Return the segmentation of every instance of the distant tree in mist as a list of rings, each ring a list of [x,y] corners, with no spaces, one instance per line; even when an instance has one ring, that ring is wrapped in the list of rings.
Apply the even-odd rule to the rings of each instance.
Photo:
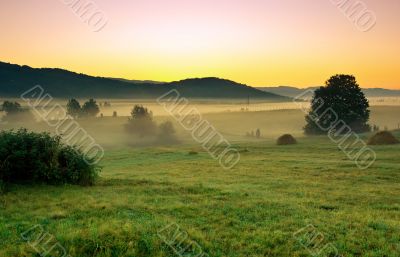
[[[100,113],[100,109],[98,105],[94,99],[90,99],[89,101],[85,102],[83,106],[82,107],[82,115],[85,117],[95,117]]]
[[[257,139],[261,138],[261,133],[260,129],[257,129],[256,132],[256,138],[259,138]]]
[[[67,114],[74,118],[78,118],[82,113],[82,109],[80,103],[75,99],[70,99],[67,104]]]
[[[372,130],[373,132],[377,132],[380,131],[380,127],[376,125],[373,125]]]
[[[26,121],[30,122],[34,120],[34,118],[30,111],[27,109],[22,108],[22,107],[18,102],[14,102],[6,101],[2,104],[1,111],[2,111],[6,114],[4,118],[5,121],[8,121],[12,122],[17,121]]]
[[[1,110],[5,112],[7,114],[5,115],[10,115],[19,113],[23,111],[22,107],[21,106],[18,102],[14,102],[6,101],[2,104],[2,106]]]
[[[128,121],[128,122],[125,126],[126,131],[130,133],[134,133],[140,136],[140,137],[151,136],[156,134],[157,127],[155,122],[153,121],[153,117],[151,112],[146,108],[141,105],[135,105],[131,112],[131,116]]]
[[[336,75],[327,80],[325,87],[321,87],[315,91],[311,104],[311,108],[310,112],[306,117],[306,121],[307,123],[304,129],[306,134],[320,134],[327,133],[327,128],[334,132],[340,128],[334,126],[343,126],[344,124],[336,125],[338,121],[342,121],[356,133],[360,133],[370,131],[370,127],[367,123],[370,115],[369,104],[367,99],[358,84],[354,76],[350,75]]]
[[[178,143],[178,140],[176,136],[176,132],[172,122],[168,121],[164,122],[159,125],[158,140],[161,143],[166,143],[171,144]]]
[[[151,111],[150,111],[146,108],[141,105],[135,105],[131,112],[131,119],[134,120],[144,119],[148,119],[152,120],[152,115]]]

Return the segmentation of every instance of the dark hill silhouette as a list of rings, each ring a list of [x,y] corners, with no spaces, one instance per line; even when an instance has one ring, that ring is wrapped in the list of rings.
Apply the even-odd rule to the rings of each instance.
[[[93,97],[98,98],[157,98],[172,89],[177,89],[183,97],[194,98],[247,98],[247,97],[277,101],[285,101],[289,98],[262,91],[248,86],[231,81],[215,78],[190,79],[168,83],[163,83],[148,81],[135,81],[119,79],[89,76],[61,69],[41,68],[35,68],[0,62],[0,97],[18,97],[24,92],[36,85],[40,85],[52,96],[58,98],[68,98],[72,97],[81,98]]]

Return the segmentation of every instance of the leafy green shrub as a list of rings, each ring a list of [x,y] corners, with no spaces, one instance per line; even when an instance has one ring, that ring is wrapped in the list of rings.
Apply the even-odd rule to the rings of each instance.
[[[34,183],[57,184],[65,184],[92,185],[98,175],[99,169],[96,165],[92,165],[87,162],[83,153],[79,150],[63,144],[59,136],[52,136],[47,133],[39,133],[29,132],[25,129],[21,129],[17,131],[6,131],[0,132],[0,180],[6,183]]]

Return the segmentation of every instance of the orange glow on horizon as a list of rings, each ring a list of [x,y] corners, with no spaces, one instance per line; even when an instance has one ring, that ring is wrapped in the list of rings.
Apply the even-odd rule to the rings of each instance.
[[[108,24],[100,32],[93,32],[62,1],[46,0],[16,0],[0,2],[0,21],[4,29],[0,47],[0,61],[39,67],[61,68],[90,75],[140,80],[172,81],[196,77],[217,77],[229,79],[252,86],[286,86],[305,87],[322,85],[330,76],[340,73],[355,75],[361,86],[400,89],[400,32],[398,28],[400,21],[400,4],[399,0],[363,1],[376,14],[377,22],[374,28],[366,32],[359,31],[331,1],[289,0],[208,0],[198,1],[170,0],[166,1],[156,0],[96,0],[99,9],[107,14]]]

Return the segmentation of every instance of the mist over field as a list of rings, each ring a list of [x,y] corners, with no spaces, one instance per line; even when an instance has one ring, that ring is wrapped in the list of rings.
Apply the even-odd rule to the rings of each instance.
[[[305,114],[301,107],[309,109],[309,102],[287,102],[275,103],[265,102],[247,103],[247,100],[226,100],[197,99],[188,101],[187,109],[196,108],[202,115],[204,120],[209,121],[216,129],[220,133],[230,140],[242,142],[248,141],[253,142],[255,139],[245,135],[260,129],[263,139],[275,139],[279,136],[286,133],[293,134],[299,137],[304,137],[303,129],[305,125]],[[184,143],[196,143],[191,136],[191,132],[184,129],[175,118],[170,115],[157,101],[150,101],[146,99],[137,99],[128,101],[124,99],[99,99],[98,103],[108,102],[112,105],[108,107],[100,107],[100,112],[104,118],[79,119],[77,122],[104,147],[121,148],[138,146],[158,145],[156,141],[147,140],[125,132],[124,128],[134,104],[139,104],[149,109],[154,114],[154,119],[158,124],[167,121],[171,121],[176,129],[178,138]],[[400,110],[400,98],[371,98],[371,114],[370,123],[377,126],[391,130],[399,129],[400,121],[398,114]],[[50,126],[35,114],[36,120],[29,121],[21,120],[11,123],[2,123],[2,129],[16,129],[24,127],[37,131],[47,131],[51,133],[56,133]],[[51,104],[60,104],[65,108],[66,100],[55,99]],[[53,105],[48,105],[46,109],[52,109]],[[117,117],[111,117],[117,111]]]
[[[0,1],[0,24],[2,35],[0,42],[0,257],[400,257],[400,0],[197,0],[40,0]]]
[[[240,161],[232,168],[226,169],[212,155],[214,151],[206,147],[170,113],[159,102],[146,99],[98,99],[99,111],[97,117],[84,117],[73,120],[104,149],[105,153],[99,164],[102,168],[100,176],[91,187],[43,185],[8,185],[5,194],[0,196],[2,218],[0,225],[7,231],[18,230],[15,235],[10,232],[1,234],[4,248],[0,252],[0,256],[16,256],[21,253],[31,256],[38,252],[31,246],[36,236],[46,230],[58,236],[51,243],[60,243],[65,250],[76,256],[135,256],[176,256],[174,250],[164,244],[170,240],[176,240],[176,233],[183,233],[186,244],[200,244],[197,252],[208,253],[212,256],[244,256],[251,251],[251,256],[307,256],[310,250],[298,240],[313,240],[308,233],[321,233],[325,235],[321,249],[333,242],[329,253],[354,251],[346,244],[366,233],[371,236],[361,242],[372,242],[380,248],[396,245],[398,237],[398,189],[399,178],[398,145],[372,147],[377,156],[372,166],[365,170],[359,168],[340,146],[326,136],[310,136],[304,134],[307,112],[310,108],[309,101],[276,103],[244,100],[189,99],[185,108],[198,110],[203,119],[240,154]],[[174,140],[166,141],[157,134],[144,136],[126,130],[134,105],[146,107],[157,127],[169,120],[175,133]],[[398,137],[400,105],[397,98],[370,99],[370,124],[392,132]],[[23,118],[0,124],[2,132],[23,127],[30,131],[55,133],[55,129],[48,124],[60,123],[54,115],[51,120],[41,120],[36,110],[23,103],[22,108],[29,109],[36,117],[30,120]],[[58,105],[68,109],[67,100],[54,99],[51,105],[35,107],[45,113]],[[284,134],[294,136],[297,145],[278,146],[276,139]],[[356,249],[361,252],[379,253],[366,245]],[[20,233],[23,240],[17,249],[11,242],[19,238]],[[359,135],[366,142],[373,132]],[[351,233],[344,232],[343,228],[352,224]],[[68,142],[68,135],[62,135],[62,140]],[[225,252],[220,255],[212,255],[213,252]],[[395,251],[385,250],[389,255]],[[386,241],[389,236],[395,241]],[[235,246],[226,247],[227,242]],[[354,144],[350,149],[358,149]]]

